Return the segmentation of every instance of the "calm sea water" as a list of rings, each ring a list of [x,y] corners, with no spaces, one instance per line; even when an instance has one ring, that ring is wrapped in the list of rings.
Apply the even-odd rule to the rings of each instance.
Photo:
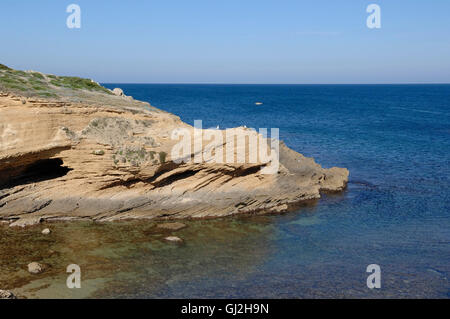
[[[216,220],[188,222],[189,227],[175,233],[187,241],[184,246],[168,245],[152,224],[144,221],[100,224],[76,223],[54,224],[51,237],[6,229],[0,233],[4,254],[3,267],[8,275],[0,283],[20,287],[24,295],[42,297],[74,297],[74,290],[65,289],[65,265],[76,262],[83,268],[83,289],[76,291],[78,297],[186,298],[190,297],[243,298],[351,297],[364,298],[384,297],[397,298],[450,298],[450,85],[151,85],[107,84],[109,88],[120,87],[129,95],[180,116],[182,120],[190,124],[197,119],[203,120],[204,127],[276,127],[280,129],[280,137],[290,147],[306,156],[312,157],[324,167],[340,166],[350,169],[350,180],[347,190],[340,194],[323,196],[317,203],[288,214],[253,217],[235,217]],[[18,269],[30,261],[31,257],[51,265],[48,275],[30,283],[20,281]],[[377,263],[381,268],[381,289],[369,290],[366,285],[366,266]]]

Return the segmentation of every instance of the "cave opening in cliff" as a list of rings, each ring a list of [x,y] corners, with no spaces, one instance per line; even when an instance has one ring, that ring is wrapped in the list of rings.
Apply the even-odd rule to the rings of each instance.
[[[32,164],[28,166],[18,175],[10,179],[6,186],[8,187],[12,187],[20,185],[35,183],[47,180],[55,179],[66,175],[66,174],[73,169],[63,166],[63,160],[59,158],[53,159],[47,159],[39,160]]]

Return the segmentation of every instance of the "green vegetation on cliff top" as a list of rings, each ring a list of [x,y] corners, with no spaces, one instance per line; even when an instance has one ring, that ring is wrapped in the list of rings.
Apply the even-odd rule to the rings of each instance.
[[[93,92],[99,92],[108,94],[112,94],[111,91],[100,85],[92,80],[77,77],[65,76],[46,75],[38,72],[14,70],[0,63],[0,91],[4,91],[26,96],[57,97],[60,90],[64,89],[75,90],[85,90]]]

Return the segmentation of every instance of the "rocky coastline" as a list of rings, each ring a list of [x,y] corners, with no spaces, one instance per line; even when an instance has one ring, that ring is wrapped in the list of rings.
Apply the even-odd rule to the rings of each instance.
[[[171,137],[174,130],[183,129],[195,133],[195,128],[183,122],[176,116],[124,95],[122,90],[109,91],[93,81],[70,79],[39,73],[0,68],[0,219],[12,226],[23,227],[46,221],[87,219],[97,221],[108,221],[139,218],[152,219],[183,219],[219,217],[250,213],[278,213],[287,212],[303,202],[320,198],[321,192],[340,192],[346,187],[349,173],[347,169],[335,167],[328,169],[323,168],[312,159],[293,151],[280,141],[279,150],[279,167],[276,174],[262,174],[261,169],[268,163],[247,161],[230,163],[194,162],[180,163],[173,160],[170,153],[176,142]],[[38,81],[43,90],[31,89],[27,86],[21,91],[7,86],[7,78],[22,82]],[[245,127],[218,131],[224,135],[231,131],[260,137],[258,133]],[[209,130],[202,130],[199,139],[214,151],[224,144],[210,145],[206,136]],[[248,159],[248,150],[240,150],[233,144],[231,150],[245,152]],[[195,157],[194,150],[189,156]]]

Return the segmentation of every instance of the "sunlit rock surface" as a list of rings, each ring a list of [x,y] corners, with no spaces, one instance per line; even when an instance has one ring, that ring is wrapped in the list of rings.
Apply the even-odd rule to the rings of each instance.
[[[226,130],[218,131],[224,138],[224,143],[211,143],[204,134],[208,130],[194,133],[195,128],[182,122],[178,117],[131,98],[112,94],[104,90],[76,89],[52,86],[51,81],[47,81],[47,89],[54,94],[52,98],[21,96],[16,93],[4,92],[0,94],[0,220],[12,222],[19,226],[27,225],[29,221],[54,220],[89,219],[102,221],[135,218],[168,218],[172,219],[214,217],[245,213],[276,213],[288,211],[300,202],[320,198],[320,191],[340,191],[346,187],[349,171],[343,168],[324,169],[311,158],[306,158],[280,142],[279,153],[280,163],[276,174],[263,174],[261,170],[269,164],[262,161],[250,162],[248,148],[232,144],[233,153],[244,152],[245,162],[219,163],[211,161],[180,163],[171,158],[171,150],[178,141],[171,138],[174,130],[184,129],[192,133],[192,143],[202,141],[202,150],[208,149],[213,154],[221,147],[226,150]],[[260,136],[254,131],[243,127],[227,130],[239,133]],[[194,158],[196,149],[192,148],[190,157]],[[269,140],[264,139],[268,148]]]

